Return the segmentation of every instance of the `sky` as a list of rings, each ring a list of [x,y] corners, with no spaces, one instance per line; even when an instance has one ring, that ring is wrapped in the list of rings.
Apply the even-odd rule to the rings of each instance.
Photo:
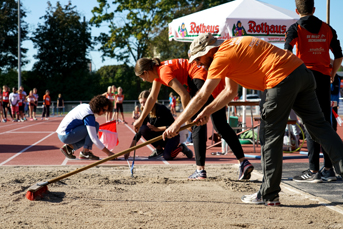
[[[24,20],[28,23],[30,32],[34,31],[37,27],[39,23],[43,24],[43,20],[38,19],[44,15],[45,15],[48,4],[46,0],[20,0],[23,7],[27,14],[27,16]],[[343,0],[330,0],[330,25],[336,30],[339,40],[343,41],[343,27],[340,22],[343,21],[339,15],[342,13],[343,5]],[[86,17],[86,21],[89,21],[93,17],[91,10],[96,6],[98,6],[97,0],[58,0],[62,6],[66,5],[70,1],[72,4],[80,14],[81,18]],[[106,58],[102,61],[101,52],[96,50],[101,46],[96,44],[93,51],[90,51],[88,55],[92,62],[92,69],[97,70],[103,66],[108,65],[114,65],[118,63],[114,59]],[[32,42],[28,40],[22,43],[22,47],[26,48],[28,49],[27,58],[30,62],[21,68],[23,70],[31,70],[34,63],[37,61],[33,56],[38,52],[33,46]],[[295,0],[260,0],[260,1],[290,10],[295,11]],[[316,10],[314,15],[326,22],[326,4],[327,0],[315,0],[315,4]],[[109,29],[105,24],[99,28],[91,27],[92,38],[98,36],[101,32],[108,33]],[[50,0],[52,5],[56,7],[57,0]],[[283,48],[283,44],[277,44],[278,47]],[[113,2],[115,0],[109,0],[109,2]]]

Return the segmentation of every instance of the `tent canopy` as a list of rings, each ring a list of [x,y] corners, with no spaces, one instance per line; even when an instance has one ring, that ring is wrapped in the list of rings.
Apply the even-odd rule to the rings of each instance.
[[[285,33],[290,25],[296,22],[300,17],[294,12],[255,0],[237,0],[232,2],[227,3],[201,11],[173,20],[169,25],[169,40],[173,40],[186,42],[190,42],[201,33],[211,32],[213,36],[221,40],[225,40],[232,37],[245,35],[263,38],[267,41],[272,42],[284,42]]]

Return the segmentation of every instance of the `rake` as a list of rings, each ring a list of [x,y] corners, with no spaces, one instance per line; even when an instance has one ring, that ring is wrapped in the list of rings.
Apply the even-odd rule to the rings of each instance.
[[[115,154],[103,159],[99,161],[97,161],[91,164],[75,170],[52,179],[48,181],[36,183],[29,188],[26,194],[26,198],[30,200],[34,200],[38,198],[42,198],[44,195],[48,190],[47,184],[48,185],[54,183],[68,177],[88,169],[103,163],[110,160],[114,159],[127,153],[147,145],[153,143],[162,139],[162,135],[161,135],[143,143],[132,147]],[[186,129],[191,127],[196,124],[195,123],[191,123],[182,127],[181,127],[179,131],[185,130]]]

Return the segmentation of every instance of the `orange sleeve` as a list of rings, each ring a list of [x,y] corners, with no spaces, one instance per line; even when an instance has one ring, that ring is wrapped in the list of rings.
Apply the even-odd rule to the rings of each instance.
[[[159,79],[155,79],[154,81],[160,82],[166,86],[169,86],[170,81],[174,79],[175,78],[173,73],[172,68],[171,68],[167,65],[161,65],[161,67],[159,69]]]

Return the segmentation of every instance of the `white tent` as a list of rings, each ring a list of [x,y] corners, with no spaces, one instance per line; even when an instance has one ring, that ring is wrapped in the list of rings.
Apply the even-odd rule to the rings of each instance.
[[[220,40],[225,40],[237,36],[252,36],[262,38],[266,41],[271,42],[284,42],[285,37],[285,33],[290,25],[294,23],[299,19],[299,15],[292,11],[268,4],[255,0],[235,0],[235,1],[227,3],[201,11],[173,20],[169,25],[169,40],[174,40],[184,42],[192,42],[192,40],[200,34],[209,32]],[[246,117],[245,113],[246,108],[243,106],[243,116],[242,123],[244,128]],[[246,89],[243,87],[243,98],[246,99]]]
[[[236,36],[243,36],[245,35],[258,37],[270,42],[283,42],[285,37],[285,33],[290,25],[296,22],[300,18],[295,12],[291,11],[255,0],[237,0],[235,1],[224,4],[201,11],[173,20],[169,25],[169,40],[173,40],[186,42],[190,42],[201,33],[211,32],[216,37],[220,40],[224,40]]]

